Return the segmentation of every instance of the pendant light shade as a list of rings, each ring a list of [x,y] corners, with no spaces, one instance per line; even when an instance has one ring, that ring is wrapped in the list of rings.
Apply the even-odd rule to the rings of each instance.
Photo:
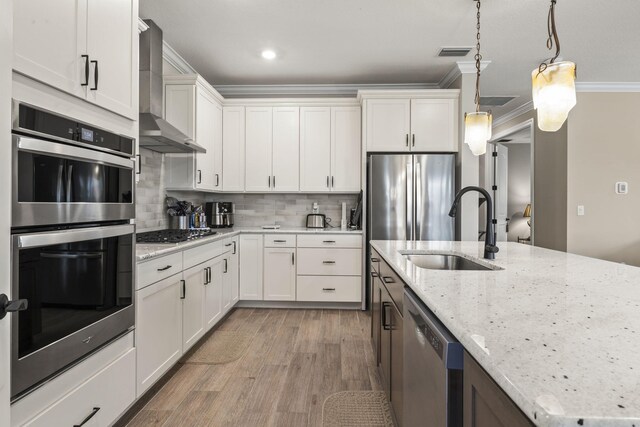
[[[560,129],[568,117],[569,112],[576,104],[575,78],[576,74],[576,66],[573,62],[566,61],[548,64],[541,72],[537,67],[532,73],[532,92],[534,108],[537,110],[538,126],[542,131],[554,132]]]
[[[465,138],[464,142],[469,145],[469,147],[474,155],[479,156],[485,154],[487,150],[487,142],[491,139],[492,127],[492,115],[488,112],[474,112],[465,114]]]

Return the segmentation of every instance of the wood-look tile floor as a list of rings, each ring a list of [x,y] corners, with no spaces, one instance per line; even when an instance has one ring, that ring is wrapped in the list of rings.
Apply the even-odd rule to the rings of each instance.
[[[360,310],[318,310],[254,309],[241,308],[236,310],[219,326],[219,330],[239,330],[256,333],[246,353],[238,360],[221,365],[181,364],[173,376],[130,422],[127,426],[322,426],[322,408],[325,398],[336,392],[350,390],[381,390],[370,341],[370,317]]]

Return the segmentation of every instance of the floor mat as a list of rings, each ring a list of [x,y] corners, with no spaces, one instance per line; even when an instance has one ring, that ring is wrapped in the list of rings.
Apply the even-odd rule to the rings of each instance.
[[[340,426],[376,426],[393,427],[393,423],[389,403],[383,391],[345,391],[330,395],[325,401],[323,405],[323,426],[329,427]]]

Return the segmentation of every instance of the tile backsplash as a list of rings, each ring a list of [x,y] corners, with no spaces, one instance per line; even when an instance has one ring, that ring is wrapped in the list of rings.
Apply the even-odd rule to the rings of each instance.
[[[346,202],[348,221],[350,209],[355,207],[357,200],[357,194],[249,194],[226,194],[205,193],[192,191],[166,192],[164,185],[164,167],[163,154],[141,148],[142,172],[136,195],[136,218],[138,231],[149,231],[168,227],[168,219],[164,202],[165,194],[184,200],[188,200],[196,204],[203,204],[208,201],[224,201],[235,202],[235,226],[258,226],[275,223],[287,227],[302,227],[306,225],[306,215],[312,211],[313,202],[319,203],[319,211],[332,220],[331,224],[339,228],[341,220],[341,203]]]

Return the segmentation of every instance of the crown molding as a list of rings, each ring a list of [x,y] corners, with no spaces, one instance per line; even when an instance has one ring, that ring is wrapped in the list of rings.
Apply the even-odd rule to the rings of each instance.
[[[150,27],[140,18],[139,17],[137,25],[138,31],[139,34],[147,30]]]
[[[640,82],[576,82],[576,92],[640,92]]]
[[[225,107],[240,106],[250,107],[261,106],[275,106],[282,107],[293,106],[306,107],[329,106],[360,107],[358,100],[354,97],[316,97],[312,98],[300,97],[291,97],[287,98],[279,97],[272,98],[266,97],[261,98],[225,98],[223,104]]]
[[[429,89],[439,88],[436,84],[428,83],[417,83],[413,84],[294,84],[272,85],[214,85],[218,92],[225,97],[234,98],[287,97],[356,97],[359,91],[366,90],[406,90]]]
[[[438,84],[438,87],[444,89],[449,88],[452,83],[459,77],[463,74],[475,74],[477,70],[476,69],[475,61],[457,61],[455,65],[451,69],[440,81]],[[481,72],[484,71],[491,62],[492,61],[481,61]]]
[[[493,121],[493,126],[494,128],[503,124],[507,122],[532,110],[533,110],[533,101],[529,101],[525,103],[503,115],[494,120]]]
[[[163,39],[163,50],[162,55],[164,60],[165,60],[178,70],[182,74],[197,74],[196,70],[183,58]]]

